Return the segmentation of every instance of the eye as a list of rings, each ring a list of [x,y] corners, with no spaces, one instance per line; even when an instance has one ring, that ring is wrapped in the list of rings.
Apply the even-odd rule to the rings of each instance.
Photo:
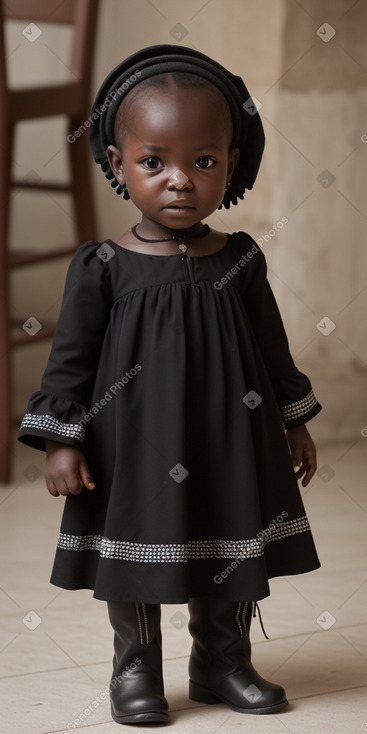
[[[150,169],[154,170],[158,168],[160,162],[158,157],[153,156],[149,156],[142,161],[143,166]]]
[[[196,162],[196,165],[200,168],[206,169],[211,167],[213,166],[215,162],[213,158],[210,156],[205,156],[200,156]]]

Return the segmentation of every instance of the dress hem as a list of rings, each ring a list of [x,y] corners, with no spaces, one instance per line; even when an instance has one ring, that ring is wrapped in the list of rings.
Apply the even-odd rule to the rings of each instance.
[[[66,585],[64,582],[58,581],[53,576],[49,581],[53,585],[68,591],[74,591],[89,590],[93,592],[93,598],[102,601],[109,601],[135,603],[182,604],[188,603],[190,598],[214,598],[240,602],[241,601],[259,601],[270,596],[271,594],[269,585],[267,590],[259,591],[253,595],[251,599],[240,598],[226,595],[218,594],[193,593],[185,594],[175,598],[166,596],[158,600],[156,597],[142,598],[137,599],[135,596],[123,595],[123,598],[110,595],[105,595],[94,590],[93,585]],[[278,572],[274,571],[268,575],[268,582],[273,578],[278,578],[284,576],[296,576],[315,571],[321,567],[321,563],[319,561],[309,567],[299,571],[292,570]]]

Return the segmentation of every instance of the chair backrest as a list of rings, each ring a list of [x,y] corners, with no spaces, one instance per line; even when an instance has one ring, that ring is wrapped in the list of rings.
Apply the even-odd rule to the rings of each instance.
[[[1,2],[3,19],[2,23],[8,20],[19,20],[52,23],[63,23],[73,26],[74,33],[72,57],[70,61],[70,69],[73,76],[86,82],[87,87],[89,87],[97,23],[98,12],[100,0],[52,0],[6,0]],[[2,27],[0,32],[4,33]]]
[[[61,3],[60,0],[11,0],[11,3],[6,0],[3,4],[3,16],[7,19],[51,22],[72,23],[75,16],[77,1],[69,0],[63,0]]]

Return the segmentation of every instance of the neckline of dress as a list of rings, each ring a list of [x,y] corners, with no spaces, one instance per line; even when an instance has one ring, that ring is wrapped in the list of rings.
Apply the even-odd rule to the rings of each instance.
[[[150,257],[159,258],[170,258],[185,257],[201,259],[207,257],[211,257],[221,252],[226,249],[229,243],[231,235],[229,233],[225,233],[227,237],[225,244],[220,249],[213,252],[202,255],[189,255],[185,253],[180,252],[169,255],[159,255],[157,254],[140,252],[135,250],[131,250],[119,244],[108,237],[104,242],[111,243],[119,249],[123,250],[134,255]]]

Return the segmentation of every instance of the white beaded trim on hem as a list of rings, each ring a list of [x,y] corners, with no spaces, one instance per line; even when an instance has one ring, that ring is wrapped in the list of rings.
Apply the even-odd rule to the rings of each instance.
[[[260,537],[247,540],[202,540],[190,541],[186,544],[147,544],[122,541],[114,541],[100,535],[93,535],[83,536],[60,533],[57,547],[63,550],[75,551],[98,550],[101,558],[150,563],[185,562],[189,560],[212,558],[227,558],[244,559],[262,556],[268,542],[278,540],[310,530],[308,519],[304,516],[293,520],[286,521],[270,530],[258,532]]]

